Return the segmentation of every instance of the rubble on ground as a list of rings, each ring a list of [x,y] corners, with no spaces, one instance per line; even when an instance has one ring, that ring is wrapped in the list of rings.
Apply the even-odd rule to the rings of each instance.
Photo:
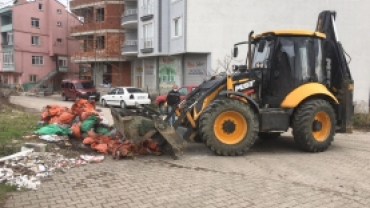
[[[69,169],[81,165],[85,165],[89,163],[93,163],[100,162],[104,159],[104,156],[92,156],[82,155],[78,158],[65,158],[64,156],[57,153],[47,152],[35,152],[32,150],[26,150],[4,158],[0,159],[0,183],[5,183],[16,186],[20,189],[23,188],[35,190],[39,187],[43,179],[47,178],[58,172],[65,172]]]
[[[64,106],[54,105],[47,105],[42,112],[40,120],[38,124],[42,126],[40,129],[35,132],[39,135],[42,140],[53,142],[64,140],[67,138],[79,140],[85,145],[89,145],[91,149],[106,155],[110,154],[117,159],[124,157],[142,155],[161,155],[162,153],[156,142],[150,139],[143,141],[138,144],[126,139],[124,135],[119,132],[113,127],[108,125],[108,121],[104,118],[104,114],[100,110],[96,109],[96,105],[95,101],[90,101],[82,99],[77,99],[73,105],[69,108]]]

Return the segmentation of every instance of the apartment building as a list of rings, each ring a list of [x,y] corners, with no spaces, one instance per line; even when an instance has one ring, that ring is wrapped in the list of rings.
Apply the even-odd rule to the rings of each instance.
[[[127,10],[122,17],[121,25],[126,34],[126,40],[122,47],[122,54],[132,59],[133,77],[133,83],[135,86],[156,91],[157,89],[166,90],[170,88],[175,84],[198,84],[202,82],[207,75],[210,64],[210,51],[196,51],[193,53],[187,49],[187,28],[186,13],[188,9],[187,0],[139,0],[137,1],[131,1],[126,3]]]
[[[370,71],[366,70],[368,57],[364,54],[365,49],[370,47],[370,42],[365,41],[370,31],[370,26],[366,21],[370,16],[368,10],[370,3],[366,1],[338,0],[329,0],[325,1],[317,0],[306,1],[288,0],[282,1],[266,0],[262,1],[254,0],[243,1],[235,0],[224,1],[218,0],[137,0],[124,2],[130,11],[123,14],[121,24],[126,33],[126,40],[122,47],[122,54],[132,57],[133,84],[137,86],[155,90],[160,89],[166,89],[175,83],[179,85],[186,84],[199,84],[208,75],[222,72],[231,69],[232,64],[245,63],[246,51],[247,47],[242,45],[239,57],[233,60],[230,55],[234,43],[247,40],[249,32],[253,30],[258,33],[274,29],[315,29],[318,14],[323,10],[337,10],[337,25],[340,39],[346,51],[352,58],[350,65],[355,81],[355,101],[364,101],[368,104],[370,84],[368,80]]]
[[[83,71],[90,75],[96,86],[99,86],[103,84],[110,84],[114,86],[124,86],[131,85],[131,62],[126,60],[125,56],[121,55],[121,46],[125,39],[125,34],[120,25],[120,20],[121,14],[125,11],[126,1],[120,0],[70,0],[70,10],[81,19],[83,23],[82,25],[78,25],[71,28],[71,34],[76,40],[80,41],[80,50],[72,57],[72,61],[84,67]]]
[[[58,88],[62,79],[78,77],[78,66],[70,62],[70,54],[76,53],[79,48],[79,44],[73,39],[69,37],[69,26],[72,25],[80,24],[77,18],[66,10],[65,6],[60,3],[56,0],[36,0],[32,1],[26,0],[17,0],[6,6],[0,8],[0,26],[1,35],[0,39],[1,45],[0,50],[1,54],[0,67],[0,77],[3,84],[8,85],[23,84],[26,90],[30,87],[37,84],[39,85],[43,84]]]

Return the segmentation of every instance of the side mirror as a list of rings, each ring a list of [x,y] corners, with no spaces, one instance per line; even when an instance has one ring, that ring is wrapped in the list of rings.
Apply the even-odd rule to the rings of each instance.
[[[238,56],[238,47],[234,47],[233,56],[236,57]]]

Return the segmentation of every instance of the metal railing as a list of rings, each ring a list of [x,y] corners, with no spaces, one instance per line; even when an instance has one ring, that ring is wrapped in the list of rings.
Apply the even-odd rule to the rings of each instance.
[[[153,38],[144,38],[142,39],[143,43],[143,47],[144,49],[149,48],[153,48]]]
[[[137,45],[138,41],[136,40],[125,40],[123,44],[125,46],[133,46]]]
[[[124,12],[124,16],[128,16],[137,14],[138,13],[138,9],[128,9]]]
[[[147,5],[142,7],[143,14],[144,16],[148,15],[153,14],[153,7],[154,9],[153,5]]]

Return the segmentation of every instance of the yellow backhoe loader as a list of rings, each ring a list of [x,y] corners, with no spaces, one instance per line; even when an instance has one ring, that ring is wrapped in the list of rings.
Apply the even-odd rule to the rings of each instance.
[[[292,129],[295,142],[305,151],[314,152],[325,151],[332,143],[335,133],[352,133],[353,98],[354,82],[351,75],[346,58],[346,54],[338,38],[335,24],[336,12],[332,11],[324,11],[319,14],[316,30],[275,30],[255,35],[252,30],[247,41],[235,44],[234,49],[234,57],[238,56],[238,45],[248,44],[248,53],[245,65],[235,66],[232,74],[218,78],[213,77],[201,84],[198,88],[188,95],[178,108],[173,110],[165,120],[161,119],[158,112],[146,107],[136,112],[132,112],[126,109],[111,109],[116,126],[128,139],[143,138],[151,138],[157,140],[165,150],[165,146],[175,157],[183,152],[188,142],[198,136],[216,155],[231,156],[240,156],[249,150],[258,138],[276,138],[282,133]],[[166,124],[168,117],[176,113],[177,119],[172,127]]]

